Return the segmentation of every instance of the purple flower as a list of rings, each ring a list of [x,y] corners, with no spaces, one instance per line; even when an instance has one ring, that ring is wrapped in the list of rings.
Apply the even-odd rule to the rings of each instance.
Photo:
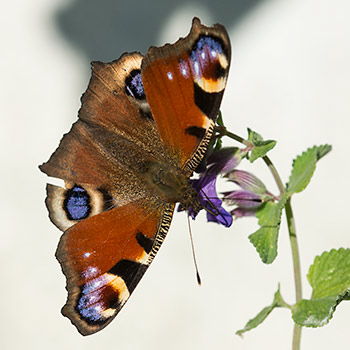
[[[215,173],[206,172],[205,174],[198,179],[192,180],[192,184],[193,188],[197,191],[200,203],[207,212],[207,220],[211,222],[216,222],[225,226],[230,227],[232,223],[232,217],[230,213],[225,210],[222,206],[222,201],[218,197],[216,190],[216,177],[217,177]],[[189,210],[191,217],[194,218],[198,214],[193,211]]]
[[[266,187],[261,180],[254,175],[246,171],[238,170],[232,170],[231,172],[225,175],[229,180],[235,183],[240,186],[244,190],[237,190],[224,193],[224,201],[228,204],[232,205],[236,205],[237,207],[231,211],[231,214],[237,218],[247,216],[254,216],[259,208],[267,201],[274,200],[271,194],[267,192]]]
[[[199,201],[202,206],[207,212],[207,220],[211,222],[215,222],[223,225],[226,227],[230,227],[232,223],[232,215],[228,212],[222,207],[222,201],[218,197],[216,190],[216,173],[211,173],[206,172],[198,179],[191,179],[192,186],[198,194]],[[188,209],[188,213],[192,219],[195,219],[199,211],[197,211],[190,207]],[[182,211],[183,207],[179,204],[178,211]]]
[[[227,227],[231,227],[233,220],[231,214],[222,207],[222,201],[218,196],[216,189],[216,180],[218,174],[223,173],[232,172],[235,167],[239,164],[242,158],[241,150],[235,147],[231,147],[229,148],[222,148],[217,151],[210,149],[197,171],[201,173],[199,179],[191,180],[193,188],[197,191],[200,203],[207,212],[207,220],[211,222],[215,222],[223,225]],[[194,219],[198,213],[193,208],[189,208],[188,211],[190,216]]]
[[[223,148],[213,153],[208,157],[207,162],[207,167],[206,172],[213,172],[217,174],[222,173],[226,173],[232,171],[240,162],[242,158],[241,152],[239,148],[233,147],[226,147],[228,148]]]
[[[267,191],[265,186],[257,177],[250,173],[245,171],[235,169],[240,162],[246,151],[231,147],[232,148],[223,148],[217,151],[211,149],[201,164],[200,169],[196,170],[200,172],[200,178],[191,180],[193,188],[196,190],[200,204],[207,212],[207,220],[221,224],[227,227],[231,226],[233,221],[232,216],[239,217],[250,216],[255,215],[257,211],[265,201],[274,199]],[[216,189],[216,179],[219,174],[223,174],[230,181],[238,185],[243,189],[223,193],[223,199],[226,204],[237,206],[231,212],[227,212],[222,205],[222,201],[218,196]],[[187,211],[194,220],[199,211],[190,207]],[[180,205],[179,210],[184,210]]]

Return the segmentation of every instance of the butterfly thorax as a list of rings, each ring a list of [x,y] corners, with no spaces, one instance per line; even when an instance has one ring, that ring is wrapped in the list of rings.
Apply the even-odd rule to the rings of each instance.
[[[203,208],[199,201],[197,192],[192,186],[190,181],[180,169],[167,163],[160,161],[150,162],[144,167],[144,174],[145,179],[157,193],[159,196],[167,202],[180,203],[184,209],[193,208],[196,212]]]

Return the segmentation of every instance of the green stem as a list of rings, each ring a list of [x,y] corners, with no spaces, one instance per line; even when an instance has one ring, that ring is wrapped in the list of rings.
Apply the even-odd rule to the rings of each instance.
[[[297,238],[294,218],[292,209],[291,204],[291,199],[289,198],[286,203],[285,208],[287,220],[289,235],[291,246],[293,260],[294,274],[296,301],[297,303],[302,297],[302,288],[301,275],[300,258]],[[292,350],[300,350],[301,331],[302,330],[300,326],[294,323],[293,340]]]
[[[252,147],[253,145],[253,143],[235,134],[228,131],[225,127],[218,126],[217,125],[215,129],[220,135],[221,136],[227,136],[249,147],[249,146]]]
[[[300,258],[297,238],[294,217],[291,205],[291,200],[289,197],[285,205],[285,209],[291,247],[293,263],[296,300],[297,303],[302,297],[302,286],[301,277]],[[274,179],[279,190],[281,195],[286,192],[284,185],[275,167],[271,161],[268,156],[264,156],[263,160],[270,170]],[[301,327],[294,323],[293,337],[292,350],[300,350],[301,331]],[[229,132],[224,128],[220,128],[218,131],[223,135],[225,135],[240,142],[249,147],[252,146],[252,143],[234,134]]]
[[[285,188],[283,183],[275,167],[271,161],[268,156],[264,156],[263,159],[263,160],[268,167],[274,179],[279,190],[281,195],[285,192]]]

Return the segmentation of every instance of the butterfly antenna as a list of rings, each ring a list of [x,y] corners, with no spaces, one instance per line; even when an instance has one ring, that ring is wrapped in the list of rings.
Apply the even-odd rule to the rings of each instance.
[[[193,258],[195,267],[196,273],[197,282],[200,287],[201,284],[201,280],[200,276],[196,259],[194,245],[192,232],[190,222],[189,214],[187,215],[189,231],[191,244]]]

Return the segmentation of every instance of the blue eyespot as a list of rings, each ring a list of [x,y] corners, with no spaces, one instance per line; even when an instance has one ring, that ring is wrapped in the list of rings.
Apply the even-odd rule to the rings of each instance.
[[[90,201],[90,197],[85,189],[79,186],[75,185],[74,187],[66,192],[66,198],[64,202],[64,208],[69,219],[72,220],[80,220],[88,217],[91,211]]]
[[[212,64],[216,62],[215,68],[219,63],[219,55],[223,54],[223,48],[221,43],[218,39],[208,36],[202,36],[194,45],[191,52],[190,56],[190,60],[192,72],[195,77],[202,77],[204,71],[210,62]]]
[[[145,99],[145,96],[143,84],[140,70],[133,70],[126,79],[125,82],[125,88],[126,92],[128,95],[140,100]]]

